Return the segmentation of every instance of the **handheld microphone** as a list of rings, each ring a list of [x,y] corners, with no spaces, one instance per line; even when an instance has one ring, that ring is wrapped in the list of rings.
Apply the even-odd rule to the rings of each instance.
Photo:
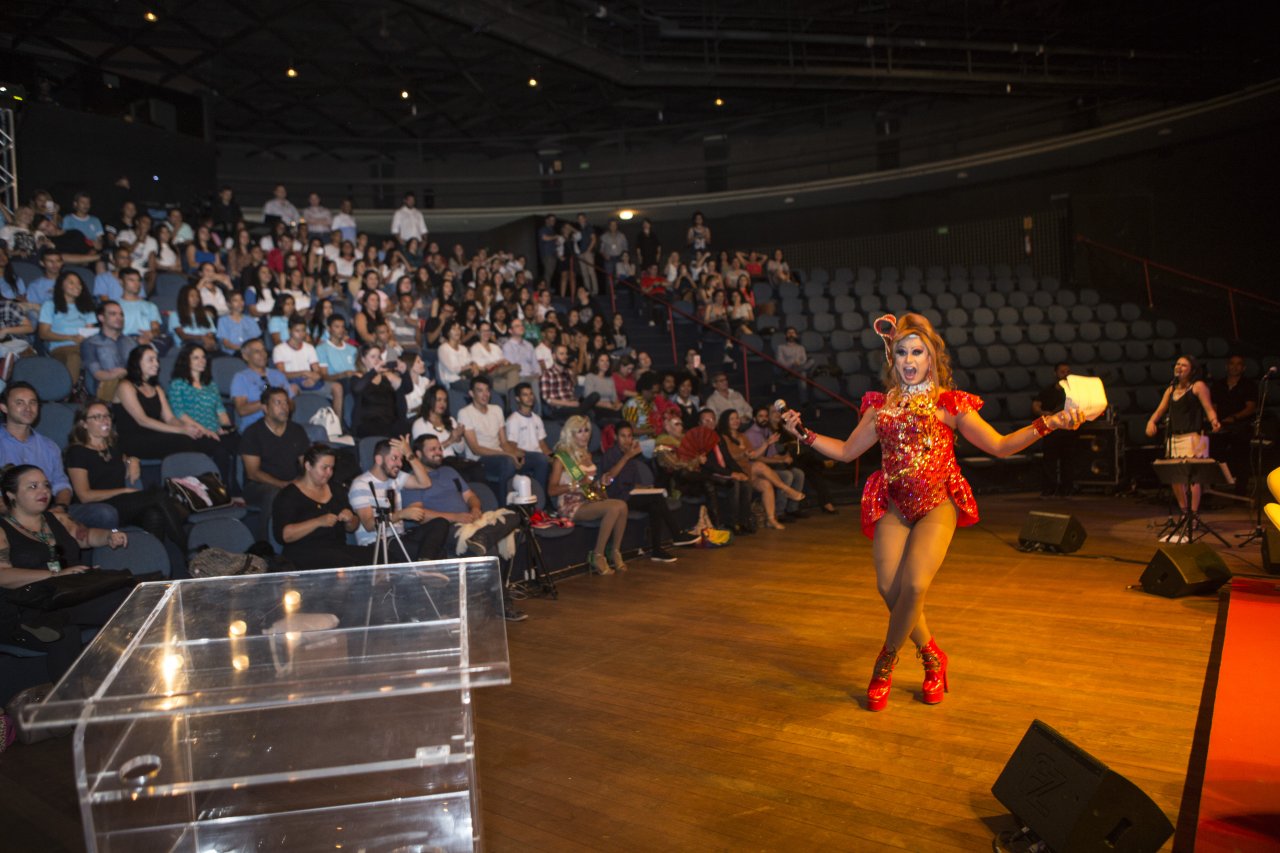
[[[783,399],[777,399],[773,405],[773,409],[781,414],[794,411]],[[803,439],[808,439],[810,432],[802,423],[797,422],[796,427],[796,432],[799,437]]]

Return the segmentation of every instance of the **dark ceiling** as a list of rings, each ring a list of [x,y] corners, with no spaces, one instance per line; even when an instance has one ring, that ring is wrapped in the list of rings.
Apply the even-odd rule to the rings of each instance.
[[[947,102],[983,106],[998,98],[1013,99],[1028,110],[1089,110],[1131,100],[1171,105],[1228,91],[1275,76],[1277,65],[1261,3],[1004,2],[924,0],[689,2],[682,0],[377,0],[359,3],[330,0],[40,0],[8,0],[0,17],[0,44],[11,80],[43,76],[51,100],[101,103],[88,92],[108,74],[192,95],[181,110],[198,111],[213,141],[263,148],[304,144],[341,156],[362,157],[403,145],[494,156],[552,146],[639,145],[722,132],[758,137],[793,128],[835,128],[876,115],[901,115]]]

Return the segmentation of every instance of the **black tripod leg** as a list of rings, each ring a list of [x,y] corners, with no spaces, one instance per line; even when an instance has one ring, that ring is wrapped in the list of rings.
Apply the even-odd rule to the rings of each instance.
[[[527,526],[523,529],[526,537],[526,549],[531,558],[535,574],[544,593],[552,599],[558,599],[558,590],[555,583],[546,568],[540,544],[537,539],[532,528]]]

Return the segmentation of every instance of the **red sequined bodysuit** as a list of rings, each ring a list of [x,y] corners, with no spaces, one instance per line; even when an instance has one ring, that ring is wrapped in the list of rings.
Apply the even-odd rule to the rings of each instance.
[[[955,390],[942,392],[935,403],[929,393],[901,396],[892,407],[886,407],[885,393],[869,392],[862,399],[861,414],[872,408],[877,410],[875,429],[882,448],[882,470],[873,473],[866,482],[861,504],[861,518],[864,535],[874,539],[875,525],[887,511],[890,499],[908,522],[913,523],[949,498],[957,508],[957,526],[968,526],[978,522],[978,509],[971,487],[962,475],[955,457],[953,431],[936,416],[938,407],[953,415],[981,409],[983,401],[975,395]]]

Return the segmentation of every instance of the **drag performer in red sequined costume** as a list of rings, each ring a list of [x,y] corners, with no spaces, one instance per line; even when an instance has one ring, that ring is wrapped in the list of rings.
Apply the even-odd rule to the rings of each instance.
[[[863,532],[872,539],[878,589],[890,611],[889,624],[868,691],[867,708],[874,711],[886,706],[899,648],[911,637],[924,664],[923,702],[940,703],[947,688],[947,656],[935,645],[923,613],[927,591],[944,558],[956,528],[978,522],[978,508],[971,489],[959,469],[953,449],[957,431],[981,451],[1000,458],[1020,452],[1053,429],[1077,429],[1084,419],[1076,409],[1042,417],[1006,436],[998,433],[978,414],[983,402],[977,396],[953,389],[950,363],[943,342],[926,317],[909,313],[900,320],[888,314],[874,324],[886,344],[885,392],[870,392],[863,397],[859,423],[845,441],[806,431],[795,411],[784,414],[786,428],[823,455],[845,462],[854,460],[880,441],[883,467],[866,481],[861,508]]]

